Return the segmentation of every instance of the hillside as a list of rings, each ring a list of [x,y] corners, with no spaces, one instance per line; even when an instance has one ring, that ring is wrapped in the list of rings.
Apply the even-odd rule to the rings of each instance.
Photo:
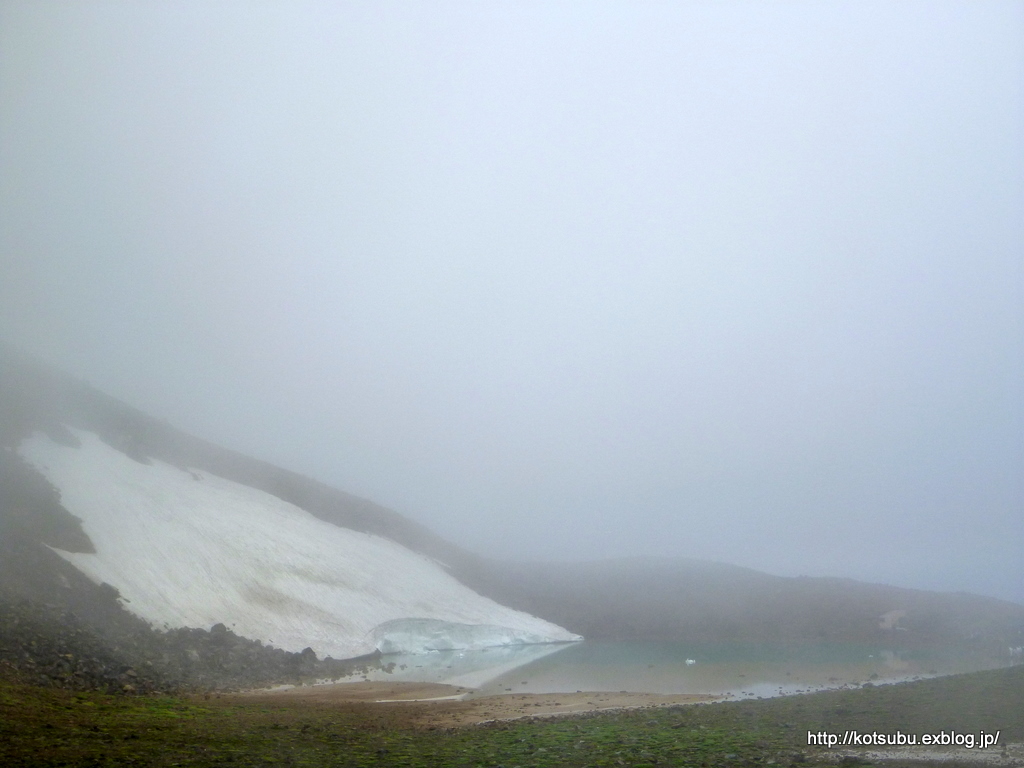
[[[182,550],[206,552],[188,566],[216,569],[225,557],[222,542],[253,550],[275,515],[291,530],[305,529],[310,535],[289,545],[298,558],[313,539],[327,548],[315,562],[326,563],[331,546],[351,553],[349,570],[329,573],[348,580],[371,571],[382,552],[401,553],[402,566],[426,569],[405,585],[399,580],[384,602],[398,607],[413,584],[437,584],[431,600],[439,612],[456,592],[478,607],[457,616],[414,610],[415,596],[402,610],[407,618],[437,618],[464,624],[518,625],[519,640],[543,637],[527,627],[549,627],[547,638],[562,639],[558,627],[595,639],[803,642],[836,641],[915,645],[964,641],[995,648],[1024,643],[1024,606],[971,595],[934,593],[835,579],[777,577],[730,565],[684,560],[623,560],[587,563],[505,563],[483,559],[443,540],[398,513],[300,475],[192,437],[15,350],[0,347],[0,596],[69,612],[105,637],[139,633],[139,615],[157,627],[192,626],[204,630],[222,621],[252,640],[285,642],[273,635],[260,637],[258,612],[220,616],[237,604],[229,589],[207,590],[206,603],[184,601],[188,610],[170,611],[161,597],[170,594],[166,574],[153,565],[146,589],[124,595],[110,585],[168,554],[152,547],[149,556],[136,545],[161,522],[162,508],[147,501],[157,495],[177,497],[175,516],[217,497],[224,512]],[[319,606],[314,605],[292,625],[288,651],[325,641],[330,631],[302,627]],[[401,617],[369,607],[362,619],[348,625],[354,635]],[[293,609],[296,595],[283,588],[270,601],[286,614]],[[137,522],[136,538],[129,538],[109,509],[120,504],[122,519]],[[87,535],[80,518],[88,511],[90,531],[105,530],[102,543]],[[265,565],[251,560],[252,573],[235,579],[235,587],[263,572]],[[101,562],[96,548],[122,547],[118,556]],[[190,535],[206,526],[197,517],[189,523]],[[317,592],[326,606],[340,592]],[[209,572],[206,577],[231,582],[230,574]],[[246,514],[263,522],[247,531]],[[355,644],[346,647],[353,656],[367,649]],[[104,473],[122,478],[115,484],[103,481]],[[343,654],[343,646],[319,653]]]
[[[75,584],[53,556],[70,564],[154,628],[207,627],[222,623],[244,636],[296,653],[308,649],[320,657],[349,658],[384,650],[413,652],[437,648],[469,649],[497,645],[572,641],[580,638],[551,623],[504,606],[467,588],[424,552],[412,551],[401,539],[431,542],[431,537],[394,514],[284,472],[205,445],[39,365],[25,359],[4,366],[4,536],[6,549],[30,553],[27,572],[24,555],[5,558],[3,586],[50,600]]]
[[[755,642],[778,643],[856,642],[898,647],[969,643],[987,651],[1004,653],[1007,647],[1024,644],[1024,606],[996,599],[961,593],[940,593],[835,578],[779,577],[736,566],[699,560],[626,558],[612,561],[573,563],[535,563],[487,562],[480,569],[459,574],[464,582],[506,604],[562,624],[590,639],[683,640],[693,642]]]

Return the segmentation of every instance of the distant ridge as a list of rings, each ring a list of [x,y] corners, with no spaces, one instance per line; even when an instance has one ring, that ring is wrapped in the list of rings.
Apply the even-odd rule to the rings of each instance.
[[[624,558],[577,563],[538,563],[488,562],[477,572],[460,574],[466,583],[504,603],[564,625],[590,639],[630,639],[705,642],[755,642],[784,643],[852,642],[904,647],[969,643],[997,655],[1024,643],[1024,606],[997,599],[962,593],[940,593],[839,578],[773,576],[752,569],[715,562],[676,558]]]

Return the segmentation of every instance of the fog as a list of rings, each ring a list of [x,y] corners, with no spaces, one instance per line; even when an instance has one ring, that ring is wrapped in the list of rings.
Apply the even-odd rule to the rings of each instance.
[[[375,500],[484,555],[520,559],[674,556],[720,560],[780,574],[841,576],[931,589],[960,590],[1024,601],[1024,5],[1014,2],[660,3],[0,2],[0,336],[180,428]]]

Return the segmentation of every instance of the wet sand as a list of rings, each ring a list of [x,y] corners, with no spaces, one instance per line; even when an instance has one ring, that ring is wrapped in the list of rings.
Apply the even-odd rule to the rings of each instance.
[[[402,683],[358,682],[253,691],[234,695],[278,705],[289,703],[321,707],[363,705],[376,709],[386,708],[391,717],[397,716],[421,727],[455,727],[496,720],[507,720],[525,717],[552,717],[566,714],[632,708],[659,707],[722,700],[721,695],[679,694],[671,695],[625,692],[585,692],[546,694],[511,694],[476,697],[473,689],[434,683]]]

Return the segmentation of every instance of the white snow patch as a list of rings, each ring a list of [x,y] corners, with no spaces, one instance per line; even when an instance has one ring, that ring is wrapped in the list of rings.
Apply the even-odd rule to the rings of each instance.
[[[144,465],[115,450],[91,433],[75,431],[82,444],[78,449],[60,445],[38,432],[23,442],[18,452],[60,490],[63,507],[78,517],[97,550],[95,555],[54,550],[96,582],[113,584],[127,601],[127,608],[157,627],[208,627],[220,621],[239,634],[294,652],[309,646],[321,656],[348,658],[375,652],[381,643],[391,652],[419,652],[438,645],[448,648],[478,648],[485,644],[571,642],[582,638],[549,622],[499,604],[468,589],[431,560],[387,539],[332,525],[273,495],[199,470],[184,471],[157,460]]]

